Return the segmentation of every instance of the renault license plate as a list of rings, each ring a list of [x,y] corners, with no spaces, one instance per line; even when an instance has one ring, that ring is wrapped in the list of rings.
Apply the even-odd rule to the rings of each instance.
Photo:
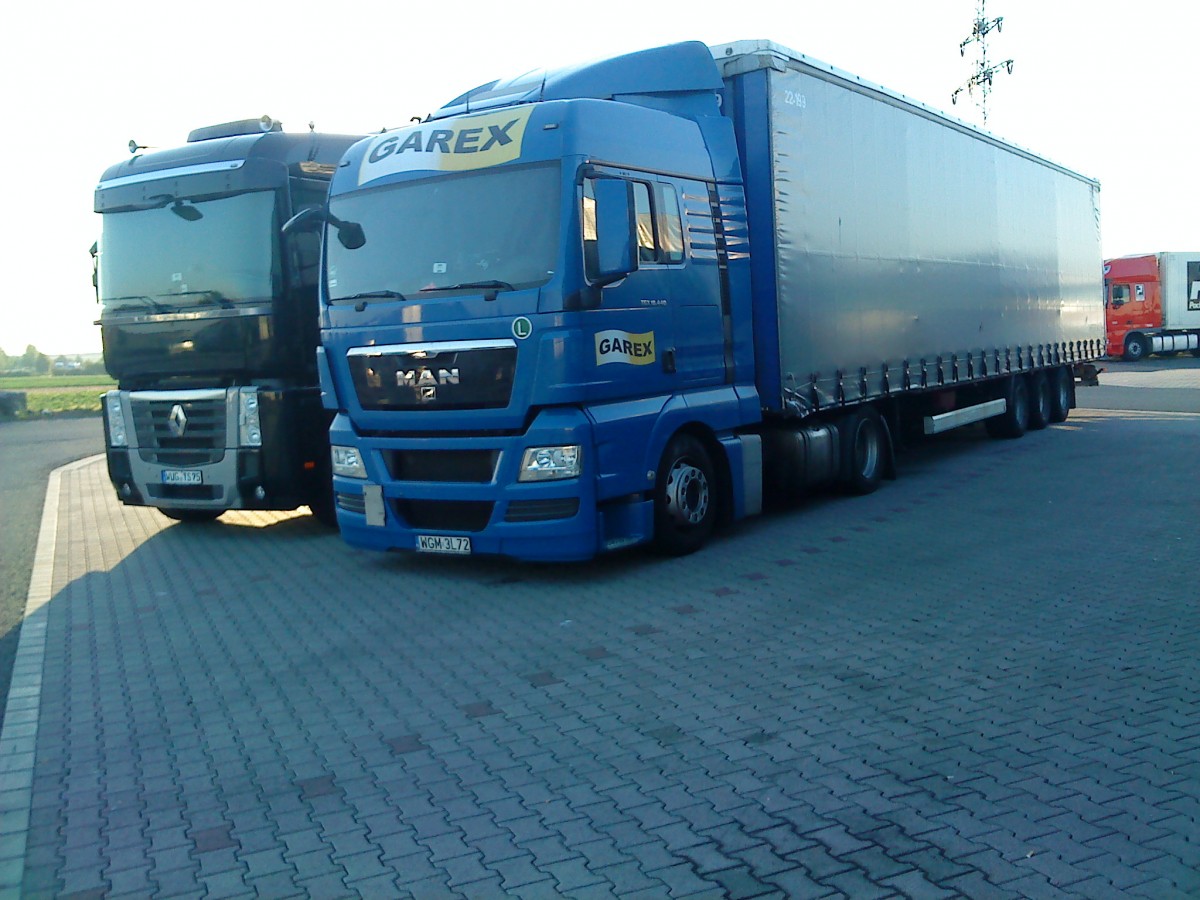
[[[199,485],[203,484],[203,475],[202,470],[163,469],[161,475],[162,483],[168,485]]]
[[[434,535],[417,535],[417,548],[418,552],[467,555],[472,552],[470,537]]]

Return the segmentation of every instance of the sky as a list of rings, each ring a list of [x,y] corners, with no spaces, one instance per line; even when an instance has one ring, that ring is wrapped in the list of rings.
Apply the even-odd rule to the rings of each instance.
[[[954,106],[950,95],[971,76],[976,50],[958,51],[978,12],[978,0],[844,0],[840,3],[767,0],[606,0],[593,4],[548,0],[435,4],[372,0],[286,4],[257,0],[124,4],[19,0],[5,11],[6,47],[0,57],[0,157],[11,180],[0,257],[6,277],[0,349],[19,356],[30,343],[50,355],[100,352],[100,333],[88,250],[102,226],[92,207],[95,186],[105,168],[127,157],[129,139],[161,149],[182,144],[194,127],[267,114],[283,122],[285,130],[367,133],[405,124],[478,84],[542,67],[577,62],[685,40],[714,44],[746,39],[768,39],[980,126],[980,112],[965,93]],[[1200,249],[1197,88],[1200,83],[1200,3],[1145,0],[1114,15],[1099,4],[1061,0],[987,0],[986,17],[1004,16],[1003,29],[988,36],[988,55],[993,62],[1013,58],[1013,73],[997,75],[988,104],[988,131],[1100,182],[1102,255]]]

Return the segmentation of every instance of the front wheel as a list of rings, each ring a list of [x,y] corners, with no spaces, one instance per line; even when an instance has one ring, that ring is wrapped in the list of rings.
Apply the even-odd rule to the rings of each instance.
[[[310,511],[315,519],[322,525],[328,528],[337,528],[336,502],[331,482],[318,489],[316,494],[308,504]]]
[[[1150,342],[1146,336],[1139,334],[1135,334],[1127,337],[1123,356],[1123,360],[1134,362],[1139,361],[1150,355],[1151,351]]]
[[[658,468],[654,496],[655,533],[653,546],[662,554],[680,557],[696,551],[709,539],[715,527],[717,516],[718,491],[714,464],[708,451],[700,440],[690,434],[677,434],[667,445]]]
[[[223,514],[225,510],[165,508],[159,508],[160,513],[171,519],[186,523],[200,523],[213,521]]]

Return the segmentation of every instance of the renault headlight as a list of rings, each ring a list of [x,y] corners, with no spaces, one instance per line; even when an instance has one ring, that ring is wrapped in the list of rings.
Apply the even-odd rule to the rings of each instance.
[[[110,445],[114,447],[128,447],[127,429],[119,391],[110,391],[105,394],[105,404],[109,430],[109,437]]]
[[[357,447],[332,445],[331,449],[332,469],[334,474],[347,477],[364,479],[368,476]]]
[[[253,447],[262,447],[262,435],[259,412],[259,404],[258,389],[254,387],[244,387],[239,389],[239,426],[240,442],[242,446]]]
[[[580,445],[564,445],[560,446],[538,447],[525,449],[518,478],[519,482],[559,480],[578,477],[581,473],[582,454]]]

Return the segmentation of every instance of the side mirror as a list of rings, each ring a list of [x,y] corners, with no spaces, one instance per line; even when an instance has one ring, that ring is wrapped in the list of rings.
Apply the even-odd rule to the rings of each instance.
[[[339,220],[330,215],[329,222],[336,228],[338,241],[347,249],[352,250],[361,248],[366,242],[364,230],[359,223]]]
[[[99,302],[98,287],[98,241],[92,244],[89,250],[92,262],[92,282],[94,290],[96,294],[97,302]]]
[[[336,229],[339,242],[347,249],[354,250],[364,246],[366,242],[364,230],[359,223],[341,220],[321,207],[309,207],[292,216],[282,227],[281,232],[285,236],[298,231],[315,230],[327,223]]]
[[[595,284],[601,286],[617,281],[638,269],[638,263],[634,251],[636,231],[632,185],[627,181],[611,178],[602,178],[595,181],[594,186],[596,212],[597,256],[597,276]]]

